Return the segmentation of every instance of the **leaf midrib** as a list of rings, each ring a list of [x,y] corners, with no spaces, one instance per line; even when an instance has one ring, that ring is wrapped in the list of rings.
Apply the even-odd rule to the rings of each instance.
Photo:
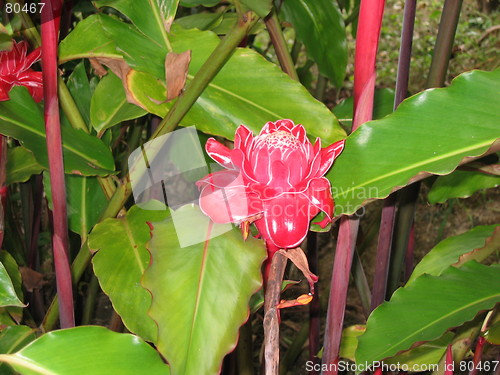
[[[189,359],[191,352],[191,347],[193,343],[195,328],[197,321],[198,312],[202,293],[206,270],[206,263],[208,256],[210,239],[210,234],[214,223],[210,220],[207,230],[207,238],[204,243],[201,265],[200,266],[200,275],[198,279],[198,285],[195,302],[191,327],[189,335],[189,342],[186,349],[187,354],[184,369],[186,369],[189,364]]]
[[[24,125],[24,123],[19,122],[12,119],[4,117],[5,116],[0,116],[0,120],[13,124],[13,125],[23,129],[28,132],[43,139],[45,145],[45,133],[41,132],[35,128],[28,126]],[[86,155],[70,146],[66,143],[63,142],[62,145],[63,149],[64,149],[92,164],[101,169],[106,170],[108,169],[99,163],[97,159],[90,158]]]
[[[391,172],[378,176],[355,186],[349,188],[345,190],[340,194],[335,195],[334,198],[346,196],[350,193],[357,189],[361,188],[374,183],[408,171],[422,166],[430,164],[437,161],[445,160],[466,152],[475,150],[490,146],[497,138],[495,138],[492,140],[483,142],[475,145],[471,147],[467,147],[456,150],[443,154],[438,157],[430,158],[420,162],[412,164],[404,168],[396,169],[391,170]],[[377,195],[369,198],[380,198],[380,194]],[[472,154],[467,156],[473,156]],[[433,171],[427,171],[431,173]]]
[[[412,334],[407,336],[387,349],[380,356],[379,354],[380,358],[384,358],[392,354],[390,350],[393,350],[404,343],[411,339],[411,343],[412,342],[420,341],[418,339],[419,334],[428,328],[438,324],[447,318],[460,312],[486,301],[500,297],[500,294],[494,294],[479,300],[477,300],[452,311],[438,319],[432,321],[432,322],[417,330],[412,332]],[[432,341],[432,338],[428,339]]]
[[[223,88],[221,86],[217,85],[212,82],[211,82],[207,85],[228,95],[238,99],[268,114],[277,118],[281,118],[284,116],[281,116],[259,105],[253,101],[252,101],[233,92]],[[187,77],[191,80],[195,77],[194,76],[188,73]]]

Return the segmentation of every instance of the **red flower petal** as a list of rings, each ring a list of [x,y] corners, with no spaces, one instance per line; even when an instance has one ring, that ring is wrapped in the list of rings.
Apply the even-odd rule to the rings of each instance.
[[[332,197],[330,181],[323,177],[321,178],[313,179],[310,183],[308,189],[304,193],[308,198],[312,206],[316,207],[319,211],[323,211],[331,222],[334,211],[334,202]]]
[[[8,94],[13,85],[4,81],[0,79],[0,101],[4,101],[9,100],[9,96]]]
[[[319,169],[314,177],[320,177],[324,175],[331,167],[336,157],[338,157],[344,148],[345,140],[341,140],[325,148],[321,149],[321,163]]]
[[[234,147],[236,149],[242,149],[245,151],[246,146],[247,146],[251,139],[253,139],[253,135],[251,131],[245,126],[244,125],[240,125],[237,129],[235,134]]]
[[[238,172],[232,171],[220,171],[212,174],[206,177],[197,184],[202,187],[200,199],[200,207],[203,213],[208,216],[216,223],[236,223],[262,212],[261,204],[255,193],[248,191],[244,184],[243,178]]]
[[[303,193],[293,194],[295,193],[286,193],[274,198],[263,201],[263,218],[255,222],[256,225],[263,238],[270,240],[277,248],[293,248],[298,246],[303,241],[307,234],[311,217],[316,215],[320,210],[311,207],[309,198]]]
[[[209,138],[206,143],[205,148],[209,156],[219,164],[224,167],[229,168],[233,165],[232,164],[230,154],[231,154],[231,150],[222,144],[217,141],[213,138]]]

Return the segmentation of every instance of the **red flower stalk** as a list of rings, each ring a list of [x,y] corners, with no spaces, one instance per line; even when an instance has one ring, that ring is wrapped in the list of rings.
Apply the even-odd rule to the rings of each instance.
[[[12,51],[0,51],[0,101],[4,101],[9,100],[9,92],[13,86],[26,86],[34,100],[38,102],[42,100],[43,96],[43,81],[41,72],[34,71],[31,67],[34,63],[40,60],[41,56],[41,49],[37,48],[27,56],[28,44],[25,40],[18,43],[14,41]]]
[[[308,231],[310,220],[320,212],[324,212],[326,216],[320,225],[325,226],[332,220],[334,205],[329,181],[323,177],[332,165],[335,158],[342,152],[344,145],[343,139],[323,149],[319,138],[313,146],[308,139],[304,128],[301,124],[296,125],[290,120],[279,120],[265,125],[258,136],[254,136],[250,130],[243,125],[239,126],[236,132],[233,151],[212,138],[206,143],[206,150],[210,157],[226,169],[210,174],[197,183],[201,190],[200,203],[201,210],[216,223],[243,223],[254,222],[261,236],[266,242],[270,259],[277,250],[297,247],[304,239]]]

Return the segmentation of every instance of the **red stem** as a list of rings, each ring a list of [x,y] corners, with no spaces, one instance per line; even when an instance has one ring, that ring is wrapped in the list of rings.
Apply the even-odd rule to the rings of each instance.
[[[333,370],[322,371],[324,375],[337,374],[337,366],[331,366],[338,362],[338,358],[344,317],[349,278],[359,225],[359,219],[354,216],[345,216],[341,218],[331,283],[325,335],[323,362],[327,369]],[[353,132],[364,122],[371,120],[373,109],[373,99],[376,71],[375,66],[378,43],[381,26],[385,0],[361,0],[356,43],[354,83],[354,107]]]
[[[453,360],[452,346],[450,343],[447,348],[445,363],[445,368],[444,375],[453,375],[454,370],[453,372],[454,367]]]
[[[65,185],[62,146],[59,112],[59,106],[57,86],[58,74],[57,59],[58,33],[62,4],[62,0],[47,0],[41,14],[42,21],[41,29],[42,45],[42,69],[44,85],[44,113],[50,177],[53,203],[53,249],[57,288],[59,298],[60,322],[61,328],[74,327],[74,316],[72,283],[69,262],[69,246],[67,220],[66,193]]]
[[[372,119],[373,105],[373,96],[374,92],[376,71],[375,66],[378,43],[382,22],[385,0],[362,0],[360,4],[360,9],[356,41],[355,56],[354,89],[354,115],[352,131],[355,131],[361,124]]]
[[[474,353],[473,362],[474,366],[472,370],[471,372],[470,370],[470,375],[477,375],[480,366],[479,365],[481,358],[484,346],[486,342],[486,340],[483,336],[479,336],[477,342],[476,347]]]

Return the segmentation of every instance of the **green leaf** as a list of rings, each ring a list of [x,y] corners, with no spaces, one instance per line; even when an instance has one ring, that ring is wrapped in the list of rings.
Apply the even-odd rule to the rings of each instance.
[[[6,184],[8,185],[20,182],[26,182],[32,175],[41,173],[44,168],[36,160],[32,152],[24,147],[20,146],[19,147],[9,148],[7,158],[7,169]]]
[[[89,16],[77,24],[75,28],[64,40],[60,42],[58,56],[60,65],[61,64],[70,60],[94,57],[103,57],[113,59],[123,59],[122,55],[118,52],[116,43],[112,40],[104,33],[100,16]]]
[[[150,229],[147,222],[163,220],[167,214],[163,205],[163,210],[143,210],[136,206],[132,206],[125,217],[118,219],[108,219],[96,225],[89,237],[89,248],[96,252],[92,260],[95,274],[99,280],[102,289],[109,297],[115,310],[121,317],[126,327],[132,332],[137,334],[146,340],[156,342],[157,328],[155,322],[146,314],[151,304],[151,294],[140,285],[140,280],[149,263],[150,257],[145,245],[150,239]]]
[[[494,176],[479,172],[455,170],[454,172],[448,175],[438,177],[428,194],[428,199],[430,203],[443,203],[449,199],[454,198],[465,198],[469,197],[476,192],[480,190],[496,187],[500,185],[500,176]]]
[[[15,86],[10,92],[11,100],[0,102],[0,133],[17,139],[27,148],[32,151],[36,159],[44,168],[48,168],[48,161],[43,114],[40,108],[32,99],[27,89],[21,86]],[[93,175],[108,175],[114,171],[114,160],[110,150],[101,140],[82,131],[63,126],[62,129],[63,151],[65,171],[72,174]]]
[[[178,6],[179,0],[136,0],[132,1],[128,0],[98,0],[94,2],[95,6],[99,8],[105,6],[111,7],[117,10],[127,17],[138,29],[161,47],[165,47],[169,46],[167,31],[174,19]]]
[[[35,331],[31,328],[27,326],[21,325],[16,326],[9,326],[1,330],[0,335],[0,354],[7,354],[11,353],[20,349],[28,344],[36,338]],[[0,363],[0,373],[3,375],[8,375],[15,374],[13,370],[5,363]]]
[[[487,330],[484,335],[485,339],[490,343],[496,345],[500,345],[500,321],[498,321],[490,326]]]
[[[179,25],[185,29],[196,28],[200,30],[210,30],[219,25],[224,17],[224,13],[198,13],[179,18],[174,21],[174,24]]]
[[[265,60],[261,55],[249,49],[237,49],[233,55],[203,93],[182,121],[182,125],[189,126],[194,125],[200,131],[232,139],[237,126],[244,124],[257,134],[266,122],[287,118],[303,124],[312,138],[319,137],[328,143],[344,138],[345,134],[335,117],[323,103],[319,102],[299,83],[291,79],[275,65]],[[165,103],[164,62],[167,51],[159,49],[152,41],[128,25],[104,15],[94,15],[79,23],[60,45],[60,60],[65,61],[84,56],[89,57],[105,57],[117,60],[125,60],[134,70],[127,77],[127,84],[131,93],[147,111],[164,118],[173,103]],[[220,41],[217,35],[209,31],[185,30],[173,24],[172,32],[169,36],[174,52],[180,53],[192,49],[192,58],[189,66],[188,81],[192,80],[194,76]],[[93,46],[79,40],[88,38],[86,32],[91,28],[92,33],[99,29],[110,38],[97,37]],[[116,43],[111,51],[108,46],[113,44],[109,38]],[[123,55],[117,55],[117,43]]]
[[[273,6],[272,0],[240,0],[242,4],[243,4],[250,9],[256,13],[259,17],[263,18],[267,16],[270,12],[272,8],[272,4]]]
[[[458,266],[464,263],[464,260],[468,261],[473,259],[479,262],[487,258],[493,252],[500,248],[500,225],[492,225],[488,226],[478,226],[467,232],[460,235],[449,237],[442,241],[428,253],[424,257],[415,268],[406,285],[408,285],[413,282],[421,275],[425,273],[436,276],[440,275],[447,268],[452,265]]]
[[[424,343],[414,348],[388,359],[383,362],[385,363],[398,365],[400,369],[404,366],[408,367],[410,371],[419,371],[421,369],[428,368],[432,365],[438,364],[440,360],[446,352],[447,346],[451,343],[454,336],[452,332],[447,332],[441,337],[439,339]]]
[[[426,90],[402,102],[394,113],[382,119],[366,123],[347,138],[344,151],[335,162],[327,177],[332,183],[336,215],[354,213],[360,206],[373,199],[384,198],[398,187],[405,186],[411,178],[422,172],[437,174],[445,174],[451,172],[465,157],[482,155],[498,139],[498,112],[497,103],[490,98],[499,97],[500,68],[492,72],[474,71],[459,75],[448,88]]]
[[[82,326],[74,328],[54,331],[45,334],[14,354],[0,355],[0,361],[8,363],[22,375],[64,375],[68,374],[77,375],[107,375],[111,374],[130,375],[143,374],[146,368],[148,375],[169,375],[169,369],[155,350],[140,338],[133,335],[113,332],[103,327],[91,326]]]
[[[193,374],[218,374],[223,357],[236,346],[239,328],[249,316],[248,304],[251,296],[262,284],[260,268],[265,256],[265,249],[262,241],[250,237],[246,242],[242,240],[240,231],[228,225],[209,224],[209,219],[194,206],[184,206],[173,213],[171,217],[160,223],[154,223],[153,235],[149,248],[152,258],[150,267],[146,270],[142,283],[152,294],[154,300],[149,313],[156,322],[159,330],[157,345],[159,351],[165,356],[171,367],[172,374],[188,375]],[[182,238],[182,244],[187,239],[198,243],[182,248],[177,237]],[[210,235],[215,237],[204,241]]]
[[[107,205],[108,201],[96,177],[89,177],[73,175],[65,175],[67,194],[68,218],[69,229],[74,232],[80,234],[84,240],[88,233],[97,222]],[[52,209],[52,199],[49,174],[44,172],[44,185],[47,198],[51,209]]]
[[[67,86],[74,100],[81,115],[88,127],[90,123],[90,103],[92,95],[92,89],[87,75],[84,60],[76,65],[73,71],[69,77],[67,82]]]
[[[22,325],[7,327],[1,330],[0,335],[0,354],[6,354],[11,353],[20,349],[32,341],[36,338],[35,334],[35,330],[30,327]]]
[[[365,331],[365,325],[353,325],[343,329],[342,333],[340,349],[339,353],[339,357],[348,359],[355,362],[355,352],[357,348],[358,344],[358,337],[362,335]]]
[[[238,49],[220,72],[212,81],[182,121],[185,125],[193,125],[205,133],[223,136],[231,140],[238,125],[244,124],[257,134],[266,122],[290,117],[295,123],[303,124],[311,137],[319,137],[329,143],[344,137],[344,133],[336,119],[324,105],[313,98],[303,86],[291,79],[275,65],[270,63],[257,53],[249,49]],[[173,29],[172,41],[175,53],[192,49],[192,59],[189,67],[188,80],[191,80],[220,40],[212,32],[206,31]],[[165,116],[169,103],[155,113],[161,116]]]
[[[0,261],[0,307],[11,306],[23,307],[25,306],[18,298],[11,280],[8,273],[3,264]]]
[[[212,7],[216,5],[221,1],[219,0],[180,0],[180,4],[185,7],[195,7],[201,5],[205,7]]]
[[[460,268],[450,267],[439,276],[432,276],[425,273],[407,287],[401,288],[394,293],[389,302],[385,302],[372,312],[367,322],[365,334],[360,337],[356,357],[358,363],[372,362],[392,356],[401,351],[409,348],[417,342],[434,340],[443,334],[447,329],[458,326],[474,317],[479,311],[491,308],[500,301],[500,284],[491,281],[500,279],[500,265],[485,266],[475,262],[469,262]]]
[[[282,6],[284,15],[286,20],[293,24],[296,32],[296,37],[305,45],[308,54],[317,64],[320,72],[331,80],[332,83],[338,88],[342,87],[346,72],[347,60],[347,49],[346,34],[344,22],[342,15],[335,1],[327,0],[317,0],[313,1],[303,0],[286,0]]]
[[[122,82],[115,74],[109,72],[98,84],[92,97],[90,108],[90,116],[92,125],[96,131],[101,132],[123,121],[137,118],[142,116],[148,112],[137,106],[129,103],[128,104]]]
[[[8,252],[4,250],[0,250],[0,261],[5,268],[14,288],[16,295],[21,301],[24,300],[24,295],[22,287],[22,277],[17,263],[13,256]],[[21,306],[9,306],[4,308],[0,308],[0,326],[4,325],[10,325],[15,322],[18,324],[22,320],[24,304]]]

